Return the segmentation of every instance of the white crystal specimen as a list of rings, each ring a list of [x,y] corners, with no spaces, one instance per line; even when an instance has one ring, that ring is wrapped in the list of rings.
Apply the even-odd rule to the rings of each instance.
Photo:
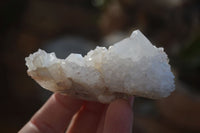
[[[126,98],[132,95],[156,99],[169,96],[171,92],[175,89],[174,80],[174,76],[168,63],[168,58],[166,54],[163,50],[163,48],[157,48],[151,44],[151,43],[139,30],[135,30],[131,36],[115,44],[107,49],[104,47],[96,47],[96,49],[89,51],[85,57],[79,54],[70,54],[65,60],[56,58],[55,53],[47,53],[40,49],[36,52],[25,58],[28,69],[27,71],[30,76],[44,88],[54,92],[60,92],[77,97],[78,98],[95,101],[99,101],[103,103],[108,103],[117,98]]]

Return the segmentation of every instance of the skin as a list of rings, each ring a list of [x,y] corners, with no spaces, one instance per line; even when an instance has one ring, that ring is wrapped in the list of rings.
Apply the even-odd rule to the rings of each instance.
[[[133,117],[132,107],[133,101],[133,97],[128,101],[122,99],[116,100],[109,104],[104,104],[95,102],[91,102],[75,99],[69,96],[55,93],[49,99],[36,113],[30,120],[18,133],[62,133],[66,132],[67,133],[132,133]]]

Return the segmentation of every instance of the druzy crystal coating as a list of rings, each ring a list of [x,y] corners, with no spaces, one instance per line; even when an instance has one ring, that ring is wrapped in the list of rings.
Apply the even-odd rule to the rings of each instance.
[[[139,30],[135,30],[130,36],[108,48],[96,46],[96,49],[89,51],[87,55],[83,57],[82,55],[72,53],[65,59],[58,59],[54,53],[47,53],[41,49],[25,58],[28,69],[27,71],[30,76],[45,89],[55,92],[65,93],[72,96],[86,100],[97,101],[104,103],[108,103],[119,98],[127,98],[132,95],[155,99],[157,99],[169,96],[171,92],[175,90],[174,80],[174,76],[171,70],[168,57],[162,48],[156,48]]]

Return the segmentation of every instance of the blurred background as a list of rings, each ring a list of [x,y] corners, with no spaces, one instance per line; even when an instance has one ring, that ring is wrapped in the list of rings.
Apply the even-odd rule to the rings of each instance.
[[[1,59],[0,64],[0,77],[1,87],[0,100],[1,104],[0,115],[0,131],[6,133],[17,132],[43,104],[51,94],[51,93],[43,89],[27,76],[24,58],[35,51],[39,48],[43,49],[49,52],[56,52],[58,57],[64,58],[72,52],[86,54],[89,49],[94,49],[97,45],[104,46],[108,46],[130,35],[132,30],[139,29],[150,39],[153,44],[159,47],[163,47],[169,56],[173,71],[176,76],[176,90],[170,97],[160,100],[151,100],[143,98],[136,98],[134,108],[135,113],[134,128],[134,133],[200,133],[200,65],[200,0],[103,0],[9,0],[0,0],[0,55]]]

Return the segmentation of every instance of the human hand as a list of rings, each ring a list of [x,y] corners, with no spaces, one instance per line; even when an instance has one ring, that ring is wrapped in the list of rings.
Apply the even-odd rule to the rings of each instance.
[[[43,106],[31,119],[18,133],[61,133],[66,131],[66,133],[132,133],[133,116],[132,107],[133,97],[130,101],[120,100],[116,100],[109,104],[103,104],[95,102],[90,102],[72,98],[72,97],[55,93],[49,99]]]

